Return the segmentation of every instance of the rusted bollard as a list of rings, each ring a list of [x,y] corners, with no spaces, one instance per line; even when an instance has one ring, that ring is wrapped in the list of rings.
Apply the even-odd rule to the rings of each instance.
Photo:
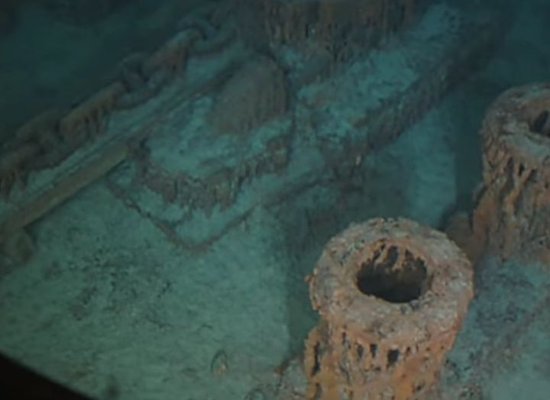
[[[447,353],[451,349],[473,294],[472,272],[471,265],[464,253],[442,233],[404,219],[392,220],[376,219],[365,223],[353,225],[328,243],[312,275],[308,278],[312,305],[320,313],[321,321],[311,332],[306,342],[305,369],[309,382],[307,400],[398,400],[421,399],[436,383]]]
[[[486,115],[481,132],[483,139],[483,182],[472,218],[473,231],[477,241],[484,244],[485,250],[504,259],[512,257],[550,263],[550,84],[532,84],[511,89],[503,93],[493,104]]]

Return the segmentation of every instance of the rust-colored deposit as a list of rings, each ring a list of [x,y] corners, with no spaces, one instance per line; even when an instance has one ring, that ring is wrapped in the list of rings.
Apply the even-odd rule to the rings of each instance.
[[[443,234],[408,220],[400,219],[394,220],[376,219],[361,224],[353,225],[328,243],[313,273],[308,279],[313,307],[320,313],[321,321],[311,332],[306,344],[305,369],[309,381],[307,400],[339,400],[388,399],[399,400],[424,399],[436,384],[447,353],[452,347],[473,296],[472,267],[465,254]]]
[[[519,258],[546,263],[550,263],[550,84],[532,84],[511,89],[502,94],[493,104],[486,115],[482,128],[483,146],[483,184],[472,219],[473,232],[477,242],[483,244],[485,250],[504,259]]]

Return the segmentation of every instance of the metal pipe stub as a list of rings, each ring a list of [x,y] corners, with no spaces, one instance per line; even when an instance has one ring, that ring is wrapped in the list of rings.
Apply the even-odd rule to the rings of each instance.
[[[398,400],[421,399],[434,388],[447,353],[452,347],[473,296],[473,277],[471,265],[465,254],[442,233],[404,219],[375,219],[365,223],[354,225],[335,237],[327,244],[313,273],[308,279],[313,307],[320,313],[321,321],[311,332],[306,342],[305,369],[309,381],[307,399],[316,400],[389,399]]]
[[[483,143],[483,183],[477,199],[472,221],[475,236],[479,242],[483,242],[486,252],[499,256],[503,259],[514,258],[546,263],[550,263],[550,83],[541,83],[522,86],[510,89],[498,97],[487,112],[481,132]]]

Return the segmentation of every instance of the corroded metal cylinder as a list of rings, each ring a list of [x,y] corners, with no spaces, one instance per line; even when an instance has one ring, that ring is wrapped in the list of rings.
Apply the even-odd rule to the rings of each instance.
[[[484,244],[485,250],[506,259],[513,257],[548,263],[550,259],[550,84],[532,84],[511,89],[502,94],[493,104],[486,115],[481,132],[483,140],[483,183],[477,199],[472,221],[475,239]]]
[[[473,294],[472,270],[471,265],[464,253],[442,233],[404,219],[392,220],[377,219],[361,224],[353,225],[328,243],[312,275],[308,278],[312,305],[320,313],[321,321],[311,332],[306,343],[305,368],[309,382],[307,398],[318,400],[399,400],[422,399],[434,388],[447,353],[451,349]]]

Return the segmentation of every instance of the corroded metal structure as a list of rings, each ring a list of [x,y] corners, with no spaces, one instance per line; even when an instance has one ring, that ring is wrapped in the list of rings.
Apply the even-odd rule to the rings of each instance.
[[[512,257],[526,258],[546,263],[550,261],[550,84],[532,84],[511,89],[502,94],[493,104],[486,115],[481,132],[483,140],[483,184],[479,191],[477,203],[472,219],[474,238],[487,250],[505,259]]]
[[[321,317],[321,322],[309,334],[305,356],[305,368],[309,381],[307,400],[343,400],[384,399],[401,400],[424,399],[437,382],[447,353],[452,347],[473,296],[473,277],[471,265],[464,253],[443,234],[408,220],[391,220],[375,219],[362,224],[354,225],[335,237],[327,244],[313,273],[309,278],[311,302]]]
[[[430,1],[422,0],[323,0],[316,1],[304,0],[236,0],[244,14],[247,23],[243,25],[245,35],[261,46],[278,46],[282,45],[301,46],[314,44],[331,55],[335,61],[344,62],[370,48],[379,44],[383,39],[407,26],[420,15],[424,7]]]
[[[303,175],[308,181],[283,182],[265,201],[271,203],[291,192],[313,184],[309,176],[324,168],[322,163],[343,173],[356,167],[356,161],[390,142],[428,110],[448,89],[486,59],[496,35],[498,24],[482,21],[457,27],[452,40],[444,46],[436,47],[431,57],[415,61],[415,77],[372,105],[369,90],[363,91],[356,85],[346,88],[348,70],[342,69],[329,81],[323,81],[335,60],[330,57],[321,62],[301,47],[299,37],[292,43],[277,36],[273,30],[280,20],[282,2],[270,2],[278,11],[264,15],[262,29],[269,37],[270,51],[259,51],[238,34],[243,8],[231,8],[241,2],[209,1],[192,10],[182,18],[171,38],[149,53],[136,53],[122,60],[117,69],[117,78],[86,99],[67,109],[48,110],[24,124],[0,150],[0,242],[13,241],[20,236],[27,244],[23,229],[88,184],[101,177],[124,161],[130,161],[122,174],[114,174],[108,185],[117,197],[157,225],[170,239],[187,248],[200,249],[222,235],[225,230],[242,220],[255,207],[254,203],[232,208],[240,193],[260,176],[283,173],[306,136],[319,136],[314,147],[320,151],[319,164],[311,164],[312,169]],[[340,37],[331,25],[347,26],[347,19],[361,31],[361,20],[340,10],[346,1],[303,2],[317,4],[315,18],[324,39]],[[172,152],[188,153],[191,140],[196,164],[166,163],[162,148],[167,139],[180,142],[171,144]],[[199,223],[215,210],[224,212],[220,225],[198,237],[194,222]],[[338,141],[325,140],[323,128],[347,131]],[[150,208],[159,201],[178,210],[176,222],[163,214],[166,207]],[[342,128],[323,123],[324,113],[346,115],[337,121]],[[403,2],[407,16],[417,15],[423,3]],[[363,61],[358,77],[363,78],[372,73],[369,61]],[[284,57],[288,45],[294,46],[294,62]],[[286,6],[305,10],[298,2],[285,2]],[[460,37],[477,36],[477,41],[464,41]],[[258,86],[270,88],[267,92],[256,91]],[[228,112],[227,103],[233,106],[233,112]],[[147,198],[156,199],[152,202],[141,202]],[[264,11],[269,2],[261,2]],[[394,13],[384,6],[385,13]],[[333,90],[336,83],[342,90]]]
[[[225,83],[217,97],[210,113],[207,119],[215,131],[221,134],[227,133],[234,134],[245,134],[263,125],[274,118],[282,116],[287,111],[288,99],[288,85],[283,71],[273,60],[267,57],[258,57],[246,63]]]

